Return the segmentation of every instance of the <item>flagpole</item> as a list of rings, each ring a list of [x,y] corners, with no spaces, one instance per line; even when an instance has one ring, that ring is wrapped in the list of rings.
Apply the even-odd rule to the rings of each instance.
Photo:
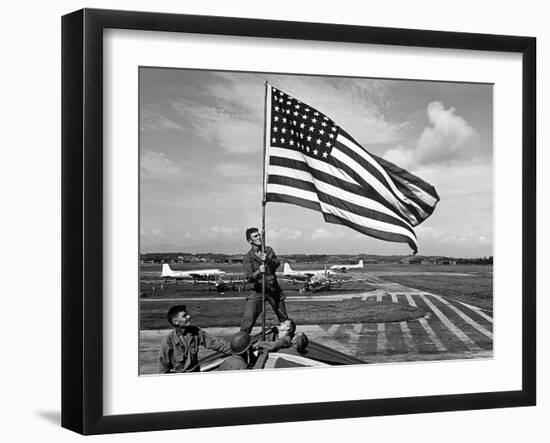
[[[267,129],[268,121],[267,108],[268,97],[271,97],[271,89],[266,79],[265,86],[264,117],[264,138],[263,161],[263,180],[262,203],[262,216],[261,239],[262,254],[265,254],[265,218],[266,196],[266,165],[268,140]],[[264,266],[264,272],[262,275],[262,330],[261,334],[262,340],[265,340],[265,325],[266,321],[265,298],[266,281],[265,270],[265,259],[261,262]]]

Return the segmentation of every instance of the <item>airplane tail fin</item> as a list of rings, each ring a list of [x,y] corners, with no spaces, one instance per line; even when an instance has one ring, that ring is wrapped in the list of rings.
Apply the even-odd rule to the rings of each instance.
[[[365,267],[363,265],[363,260],[359,260],[359,263],[358,264],[360,268],[361,268]]]
[[[286,274],[291,274],[292,270],[288,262],[285,262],[284,267],[283,273]]]
[[[173,271],[172,270],[169,265],[170,264],[164,263],[162,267],[161,277],[167,277],[171,275]]]

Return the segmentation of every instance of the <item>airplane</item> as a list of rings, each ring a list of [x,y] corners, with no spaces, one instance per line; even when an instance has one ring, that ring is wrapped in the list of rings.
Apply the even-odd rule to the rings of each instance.
[[[350,265],[332,265],[329,269],[334,270],[342,272],[346,272],[350,269],[359,269],[364,267],[363,264],[363,260],[359,260],[358,264]]]
[[[328,276],[335,275],[335,273],[327,269],[313,270],[292,270],[288,262],[284,264],[283,273],[283,277],[292,278],[290,279],[301,281],[307,281],[311,279],[314,275]]]
[[[169,264],[165,263],[162,265],[161,277],[166,279],[187,280],[192,280],[193,282],[200,281],[204,282],[207,281],[214,281],[226,273],[227,272],[216,269],[206,269],[183,271],[176,271],[171,269]]]
[[[359,279],[338,277],[338,274],[328,269],[322,270],[292,270],[289,264],[285,263],[282,280],[291,281],[295,284],[298,282],[304,285],[298,290],[302,294],[307,291],[316,292],[329,290],[334,286],[340,287],[344,284],[354,283],[368,281],[367,279]]]

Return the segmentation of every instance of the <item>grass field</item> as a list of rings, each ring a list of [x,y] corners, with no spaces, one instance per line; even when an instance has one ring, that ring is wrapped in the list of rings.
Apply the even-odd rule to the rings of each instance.
[[[438,265],[437,270],[445,269],[445,274],[438,273],[433,271],[434,266],[423,266],[421,272],[413,275],[401,274],[397,273],[388,275],[380,275],[381,279],[398,283],[413,288],[446,296],[456,300],[486,309],[492,310],[493,306],[493,270],[492,266],[447,266],[443,268]]]
[[[328,292],[314,294],[318,296],[337,294],[359,294],[376,289],[376,279],[399,283],[409,287],[441,295],[486,309],[492,309],[493,302],[492,283],[492,266],[459,265],[454,266],[381,264],[373,265],[344,275],[348,278],[358,278],[364,281],[349,283]],[[193,323],[203,327],[226,326],[235,326],[240,324],[248,290],[241,292],[231,291],[224,295],[220,294],[213,289],[209,291],[205,285],[195,285],[188,283],[163,283],[159,277],[160,265],[142,265],[142,276],[140,306],[140,330],[162,329],[169,327],[164,315],[171,305],[185,303],[193,316]],[[303,297],[297,298],[299,288],[291,282],[281,282],[287,298],[287,308],[291,317],[301,324],[345,323],[371,323],[410,320],[423,316],[425,312],[407,305],[391,303],[362,302],[352,298],[336,302],[309,300]],[[240,265],[228,265],[220,264],[207,266],[219,268],[227,272],[236,274],[242,269]],[[292,267],[298,269],[323,269],[324,264],[297,264]],[[268,324],[278,322],[268,306],[266,319]],[[173,269],[190,269],[193,265],[174,265]]]
[[[312,324],[337,323],[343,324],[363,322],[370,323],[399,321],[416,319],[425,315],[425,311],[411,306],[385,302],[350,300],[332,302],[307,301],[295,301],[290,298],[286,302],[289,315],[300,325]],[[244,310],[245,301],[233,298],[229,298],[223,301],[215,300],[204,299],[200,300],[184,301],[192,317],[192,323],[204,327],[212,327],[235,326],[240,324]],[[161,329],[170,328],[165,316],[169,308],[177,302],[171,301],[165,301],[153,302],[141,301],[141,330]],[[266,324],[277,324],[278,322],[269,305],[266,312]]]

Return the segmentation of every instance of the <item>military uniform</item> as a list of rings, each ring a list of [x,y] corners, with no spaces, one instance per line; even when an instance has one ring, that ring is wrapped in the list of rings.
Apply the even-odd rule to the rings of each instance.
[[[160,373],[181,372],[195,372],[200,371],[198,356],[200,346],[227,354],[231,353],[230,344],[223,340],[210,335],[205,331],[195,326],[188,326],[184,328],[176,328],[172,331],[163,339],[159,353],[158,362],[158,370]]]
[[[243,370],[248,369],[247,363],[241,355],[233,354],[224,360],[218,369],[218,370],[222,371],[229,370]]]
[[[262,309],[262,273],[254,275],[259,269],[262,262],[252,247],[244,257],[243,264],[247,281],[254,283],[254,288],[246,297],[246,303],[240,331],[250,333]],[[280,322],[288,319],[283,292],[278,283],[276,275],[276,271],[280,263],[271,247],[265,247],[266,256],[265,265],[265,298],[271,306],[277,317]]]

